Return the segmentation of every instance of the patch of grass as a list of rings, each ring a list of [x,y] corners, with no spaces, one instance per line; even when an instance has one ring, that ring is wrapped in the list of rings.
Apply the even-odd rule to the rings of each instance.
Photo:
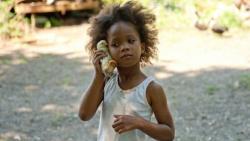
[[[7,57],[0,57],[0,64],[7,65],[13,64],[12,63],[11,58]]]
[[[195,99],[191,96],[188,96],[187,98],[188,100],[192,100]]]
[[[0,35],[3,37],[7,38],[20,37],[24,34],[27,29],[25,28],[28,24],[28,22],[26,18],[23,17],[25,16],[14,14],[16,13],[11,12],[11,8],[12,8],[14,4],[14,0],[7,0],[5,1],[1,1],[0,4]]]
[[[218,90],[219,92],[219,87],[218,87],[215,85],[209,85],[206,89],[206,93],[210,95],[214,95]]]
[[[25,58],[20,58],[19,60],[20,64],[27,64],[28,62],[29,61]]]
[[[71,80],[70,77],[65,77],[62,82],[63,85],[65,86],[69,86],[71,84]]]
[[[62,124],[64,121],[66,117],[62,114],[57,113],[53,118],[51,122],[51,124],[53,127],[57,127],[61,125],[62,125]]]
[[[220,16],[219,20],[219,24],[229,27],[234,27],[238,28],[242,27],[242,22],[238,15],[235,13],[230,11],[226,11]]]
[[[211,20],[211,19],[215,13],[218,9],[220,5],[224,5],[225,7],[229,7],[233,5],[233,1],[231,0],[221,0],[219,1],[205,0],[157,0],[153,1],[147,0],[138,1],[150,9],[152,9],[155,14],[157,18],[157,23],[156,21],[157,26],[159,29],[164,28],[177,28],[182,27],[191,26],[193,22],[190,18],[191,18],[187,11],[188,9],[193,7],[199,14],[200,20],[205,22],[206,23]],[[221,25],[228,26],[226,27],[233,28],[243,28],[243,22],[235,12],[228,9],[228,10],[223,11],[221,16],[219,17],[217,22]],[[116,2],[120,3],[119,2],[123,3],[129,0],[103,0],[104,4],[104,5],[111,4]]]
[[[37,15],[36,18],[36,25],[39,27],[47,28],[56,27],[62,25],[63,23],[61,19],[52,15],[53,16],[45,16]]]
[[[239,81],[239,87],[241,88],[250,90],[250,72],[249,74],[245,74],[240,76]]]
[[[54,17],[50,17],[49,19],[51,23],[51,24],[53,27],[57,26],[61,26],[63,23],[61,19],[59,18]]]

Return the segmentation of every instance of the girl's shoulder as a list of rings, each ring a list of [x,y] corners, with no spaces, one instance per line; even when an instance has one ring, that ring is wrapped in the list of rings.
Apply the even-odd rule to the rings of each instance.
[[[165,95],[164,89],[161,83],[155,79],[152,79],[154,80],[150,82],[147,87],[146,93],[149,98],[150,96],[150,99],[153,97],[157,96],[158,98],[158,96],[163,94]]]
[[[147,89],[152,89],[162,87],[161,83],[154,77],[152,76],[148,76],[147,79],[149,79],[150,83],[148,84]]]
[[[157,91],[164,88],[162,86],[157,80],[153,79],[155,80],[151,81],[151,83],[149,84],[147,89],[154,91]]]

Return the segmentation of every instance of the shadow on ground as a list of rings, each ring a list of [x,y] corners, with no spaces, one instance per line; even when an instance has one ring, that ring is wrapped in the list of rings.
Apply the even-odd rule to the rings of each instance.
[[[28,57],[22,50],[18,50],[9,54],[0,56],[0,141],[15,140],[37,141],[41,140],[54,141],[95,141],[97,132],[99,113],[89,122],[81,122],[78,117],[77,112],[81,95],[91,81],[91,77],[93,73],[93,69],[87,58],[83,57],[70,58],[70,54],[64,54],[60,55],[52,54],[38,54],[34,57]],[[174,117],[176,128],[176,141],[208,141],[212,140],[243,141],[247,140],[250,135],[250,113],[246,110],[250,108],[250,89],[241,83],[242,78],[250,73],[249,69],[244,70],[229,68],[211,68],[194,72],[176,73],[168,70],[163,66],[156,65],[145,68],[145,72],[156,77],[158,73],[165,74],[169,77],[158,77],[168,95],[169,104]]]
[[[0,94],[0,139],[7,140],[11,139],[32,140],[51,140],[55,141],[70,140],[82,140],[83,137],[88,135],[90,140],[95,138],[95,126],[91,125],[92,126],[83,125],[78,118],[77,113],[77,108],[79,103],[80,95],[86,87],[90,80],[92,71],[87,59],[85,58],[79,58],[69,59],[70,54],[59,55],[51,54],[37,54],[36,57],[30,58],[26,56],[24,52],[20,51],[16,51],[4,56],[0,56]]]

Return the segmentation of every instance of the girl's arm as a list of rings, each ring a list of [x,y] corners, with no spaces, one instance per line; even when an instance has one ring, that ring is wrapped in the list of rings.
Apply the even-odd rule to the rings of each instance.
[[[105,77],[103,73],[102,72],[100,64],[100,59],[106,56],[106,54],[102,51],[95,51],[95,52],[92,63],[94,64],[95,70],[94,78],[93,78],[92,82],[88,88],[83,95],[83,97],[80,104],[79,113],[79,117],[83,120],[85,121],[91,119],[92,117],[95,113],[98,107],[102,101],[103,99],[103,94],[105,82]]]
[[[175,133],[174,125],[171,113],[170,113],[167,102],[167,99],[164,92],[163,88],[158,84],[153,82],[149,85],[147,90],[147,94],[149,98],[149,102],[151,103],[151,106],[157,120],[158,124],[152,123],[148,121],[144,120],[143,119],[140,125],[139,124],[139,129],[140,129],[147,134],[152,137],[158,140],[163,141],[171,141],[174,139]]]
[[[151,83],[150,83],[147,89],[147,97],[148,101],[150,104],[155,115],[156,119],[158,123],[153,123],[142,118],[143,117],[138,117],[127,115],[115,115],[115,120],[113,126],[114,130],[120,134],[127,131],[135,129],[138,129],[142,131],[148,135],[160,141],[171,141],[173,140],[175,135],[175,131],[172,117],[168,107],[166,97],[164,92],[162,88],[159,84],[153,82]]]
[[[102,101],[103,97],[104,80],[105,79],[101,77],[103,76],[99,76],[95,75],[93,80],[89,87],[85,93],[81,101],[79,112],[79,116],[81,120],[86,121],[92,118],[92,117],[95,113],[98,107]]]

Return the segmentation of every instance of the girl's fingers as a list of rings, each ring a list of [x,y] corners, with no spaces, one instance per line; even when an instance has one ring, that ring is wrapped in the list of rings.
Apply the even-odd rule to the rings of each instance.
[[[100,54],[94,57],[96,58],[93,59],[93,63],[96,64],[98,63],[99,65],[100,59],[101,59],[105,57],[107,55],[103,54]]]
[[[119,118],[115,118],[114,122],[112,126],[116,132],[117,132],[123,128],[122,122]]]
[[[100,60],[106,56],[105,54],[99,54],[94,57],[96,58],[93,58],[93,63],[95,66],[98,65],[96,66],[100,65]]]
[[[123,116],[121,115],[112,115],[116,118],[119,118]]]
[[[123,131],[124,127],[125,126],[122,125],[115,127],[114,130],[119,133],[122,131]]]
[[[107,54],[105,52],[101,51],[95,51],[94,53],[93,60],[94,60],[100,56],[107,56]]]
[[[120,119],[115,119],[113,123],[114,124],[118,122],[119,120]]]
[[[118,120],[116,122],[115,120],[112,126],[114,128],[115,128],[122,124],[122,121]]]
[[[94,54],[92,62],[97,72],[102,73],[101,65],[100,60],[106,56],[107,56],[106,53],[105,53],[102,51],[95,51],[95,54]]]
[[[94,50],[94,58],[97,56],[101,54],[106,54],[106,52],[100,50],[96,50],[95,52]]]
[[[124,123],[121,118],[120,116],[114,116],[115,118],[114,122],[112,126],[116,132],[118,132],[120,134],[129,130],[127,128],[126,126],[125,124],[124,126]]]
[[[95,51],[94,54],[94,58],[100,54],[103,54],[103,52],[99,51]]]
[[[129,128],[123,125],[121,125],[114,128],[114,130],[120,134],[124,132],[130,131],[129,130]]]

